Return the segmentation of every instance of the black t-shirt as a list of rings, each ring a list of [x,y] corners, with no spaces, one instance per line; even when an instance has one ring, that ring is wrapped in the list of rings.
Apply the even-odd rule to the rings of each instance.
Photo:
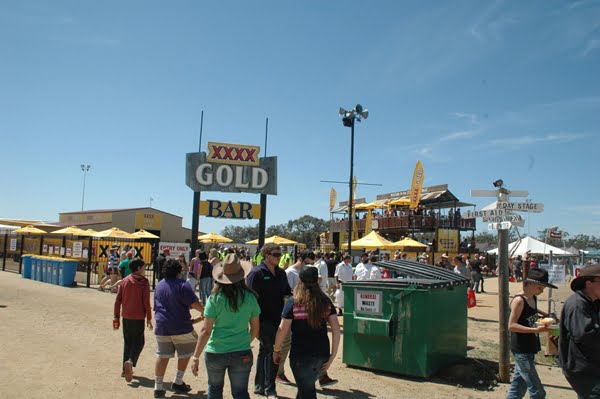
[[[327,331],[327,320],[329,316],[336,314],[336,309],[330,301],[330,310],[323,315],[323,320],[321,324],[318,328],[314,329],[308,324],[307,315],[303,304],[294,304],[293,297],[290,297],[284,307],[281,317],[284,319],[292,319],[292,325],[291,327],[292,335],[290,358],[293,358],[299,355],[305,355],[330,356],[330,346]]]
[[[474,260],[470,263],[471,265],[471,269],[476,272],[479,273],[481,273],[481,262],[478,260]]]
[[[514,353],[536,353],[540,351],[540,343],[538,334],[534,333],[521,333],[511,332],[511,351]],[[535,308],[530,306],[523,295],[518,295],[514,298],[520,297],[524,300],[524,306],[522,312],[517,322],[521,325],[528,327],[536,327],[536,321],[538,320],[537,303],[537,297],[534,296]]]
[[[211,263],[206,260],[202,260],[204,261],[201,261],[202,267],[201,272],[199,277],[200,279],[208,277],[212,277],[212,275],[213,267]]]
[[[247,285],[258,294],[258,303],[261,310],[260,321],[267,321],[278,325],[281,319],[281,314],[284,304],[284,298],[291,295],[291,290],[288,282],[286,272],[277,266],[275,268],[275,275],[271,274],[264,262],[252,269],[247,278]]]
[[[335,274],[336,267],[339,262],[330,259],[329,261],[326,261],[328,269],[328,277],[333,278]]]

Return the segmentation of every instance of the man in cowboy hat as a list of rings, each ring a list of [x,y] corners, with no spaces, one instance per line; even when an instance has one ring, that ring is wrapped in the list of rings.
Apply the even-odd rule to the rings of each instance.
[[[572,281],[570,286],[574,293],[565,301],[561,315],[559,342],[559,356],[563,373],[570,384],[580,398],[600,398],[600,264],[592,264],[582,269],[580,275]]]
[[[515,296],[511,303],[511,311],[508,326],[511,333],[511,351],[515,359],[515,367],[509,390],[506,399],[514,399],[523,398],[528,390],[531,398],[546,398],[546,393],[535,367],[535,355],[540,349],[539,333],[551,331],[546,324],[536,324],[539,316],[548,317],[546,313],[537,308],[537,297],[543,292],[546,287],[558,288],[549,283],[548,273],[545,269],[533,268],[523,283],[523,290]]]

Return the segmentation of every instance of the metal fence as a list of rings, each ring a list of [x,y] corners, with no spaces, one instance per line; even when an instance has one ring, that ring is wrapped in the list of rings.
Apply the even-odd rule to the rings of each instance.
[[[26,255],[39,255],[56,257],[79,261],[75,281],[79,285],[83,285],[87,287],[97,286],[105,275],[109,253],[112,245],[119,245],[121,252],[127,246],[135,252],[134,257],[138,257],[145,261],[146,276],[152,285],[154,276],[152,265],[154,249],[157,245],[158,240],[132,240],[88,237],[74,238],[70,236],[59,236],[41,235],[31,236],[6,233],[0,236],[0,260],[3,271],[22,274],[22,265],[21,256]]]

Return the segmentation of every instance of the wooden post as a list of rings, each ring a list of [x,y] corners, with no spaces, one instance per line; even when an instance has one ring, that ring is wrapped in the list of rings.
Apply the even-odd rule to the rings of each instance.
[[[510,336],[508,327],[508,323],[510,311],[509,300],[509,278],[508,255],[508,230],[498,230],[498,253],[499,257],[498,270],[499,304],[499,374],[501,382],[510,382]]]

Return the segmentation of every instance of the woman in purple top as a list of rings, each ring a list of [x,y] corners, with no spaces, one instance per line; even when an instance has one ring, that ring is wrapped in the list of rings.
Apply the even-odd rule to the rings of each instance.
[[[177,392],[189,392],[192,388],[183,382],[183,376],[196,346],[197,336],[192,326],[203,319],[204,306],[200,303],[198,298],[190,286],[181,278],[182,266],[177,259],[168,259],[164,264],[162,274],[164,278],[160,281],[156,287],[154,298],[155,322],[155,333],[157,341],[157,358],[155,368],[155,381],[154,398],[161,398],[165,396],[166,392],[163,386],[163,378],[170,359],[177,352],[178,361],[176,378],[172,385],[172,389]],[[190,307],[202,313],[199,318],[191,319]]]

